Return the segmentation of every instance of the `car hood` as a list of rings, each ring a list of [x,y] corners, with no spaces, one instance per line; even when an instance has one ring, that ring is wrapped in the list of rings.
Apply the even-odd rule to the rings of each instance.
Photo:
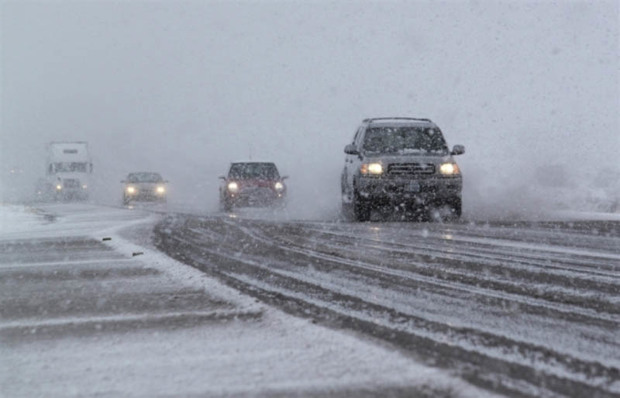
[[[231,179],[228,181],[233,181],[237,182],[240,186],[244,187],[248,187],[273,188],[275,183],[280,182],[280,180],[269,180],[255,179],[251,179],[237,180]]]

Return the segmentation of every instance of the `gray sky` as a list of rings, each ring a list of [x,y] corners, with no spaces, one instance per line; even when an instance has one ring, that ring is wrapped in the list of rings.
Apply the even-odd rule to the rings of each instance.
[[[450,145],[465,144],[468,153],[459,159],[471,192],[499,186],[524,177],[531,168],[560,164],[572,170],[620,167],[619,1],[543,1],[539,2],[457,1],[330,2],[322,1],[183,2],[179,1],[2,1],[1,12],[2,82],[0,143],[2,168],[21,167],[31,177],[43,172],[44,143],[54,140],[87,140],[90,144],[98,177],[111,198],[120,196],[119,180],[130,170],[157,170],[174,182],[178,192],[195,200],[216,201],[217,179],[230,161],[251,157],[276,161],[296,192],[325,207],[337,200],[344,148],[362,118],[374,116],[412,116],[432,118],[442,129]]]

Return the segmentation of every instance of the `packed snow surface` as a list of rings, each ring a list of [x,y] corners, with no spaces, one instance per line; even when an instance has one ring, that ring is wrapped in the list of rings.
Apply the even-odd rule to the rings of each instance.
[[[380,391],[409,387],[420,391],[451,392],[451,396],[478,397],[490,395],[443,371],[422,364],[394,350],[348,333],[331,330],[287,315],[259,303],[154,250],[149,243],[149,230],[159,217],[148,212],[80,204],[66,204],[33,209],[16,206],[0,206],[0,243],[6,247],[41,242],[54,242],[48,251],[39,254],[36,245],[27,253],[5,253],[0,259],[0,274],[8,277],[0,290],[0,302],[7,308],[18,308],[14,313],[3,312],[0,321],[0,395],[9,397],[158,396],[237,396],[302,395],[348,396],[343,391]],[[188,292],[206,297],[208,303],[199,308],[166,308],[163,304],[153,313],[131,307],[130,301],[156,293],[163,297],[180,296]],[[73,242],[92,242],[91,257],[73,257],[80,247],[67,249]],[[110,273],[107,278],[79,279],[88,272]],[[90,312],[79,308],[96,295],[100,296]],[[109,277],[134,270],[137,276]],[[47,301],[60,304],[62,309],[45,307]],[[27,275],[22,281],[14,275]],[[44,308],[34,306],[39,301]]]

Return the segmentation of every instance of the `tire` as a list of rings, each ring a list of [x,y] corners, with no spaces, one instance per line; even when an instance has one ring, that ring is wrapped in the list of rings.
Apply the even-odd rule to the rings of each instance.
[[[232,203],[229,202],[229,201],[223,200],[225,201],[221,202],[221,208],[222,208],[224,212],[231,212],[233,208]]]
[[[281,199],[276,201],[274,205],[272,207],[279,211],[283,211],[286,210],[287,206],[287,202],[286,199],[282,198]]]
[[[461,217],[462,211],[462,199],[459,197],[455,197],[450,203],[450,204],[452,208],[453,215],[453,219],[457,220]]]
[[[353,216],[353,208],[352,204],[350,200],[345,200],[345,193],[343,189],[341,196],[341,215],[344,221],[352,221],[354,217]]]
[[[354,221],[355,219],[353,208],[353,201],[346,188],[344,173],[341,180],[341,217],[346,221]]]
[[[370,203],[360,197],[360,195],[356,192],[354,192],[353,205],[353,214],[355,221],[362,222],[366,222],[370,220],[371,212],[371,208]]]
[[[353,218],[352,211],[352,207],[350,203],[346,203],[343,201],[341,205],[341,216],[344,221],[351,221]]]
[[[454,221],[458,220],[461,216],[462,210],[462,202],[460,197],[455,197],[443,203],[444,208],[448,208],[448,212],[443,214],[440,218],[446,221]]]

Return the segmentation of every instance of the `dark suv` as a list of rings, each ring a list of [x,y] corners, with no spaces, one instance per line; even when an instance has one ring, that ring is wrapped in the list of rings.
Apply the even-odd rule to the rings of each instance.
[[[267,207],[271,206],[280,207],[284,207],[285,203],[287,190],[284,180],[289,177],[285,176],[281,177],[275,164],[271,162],[236,162],[231,164],[227,176],[220,177],[224,182],[220,187],[220,206],[222,210],[229,211],[236,207]]]
[[[379,208],[395,210],[400,209],[410,212],[428,215],[435,209],[447,210],[449,217],[458,218],[461,214],[462,202],[461,198],[462,180],[460,170],[452,156],[465,153],[465,148],[461,145],[456,145],[450,151],[439,128],[430,119],[405,118],[398,117],[365,119],[355,134],[353,142],[345,147],[346,159],[341,181],[343,209],[347,215],[352,213],[357,221],[369,221],[372,209]]]

